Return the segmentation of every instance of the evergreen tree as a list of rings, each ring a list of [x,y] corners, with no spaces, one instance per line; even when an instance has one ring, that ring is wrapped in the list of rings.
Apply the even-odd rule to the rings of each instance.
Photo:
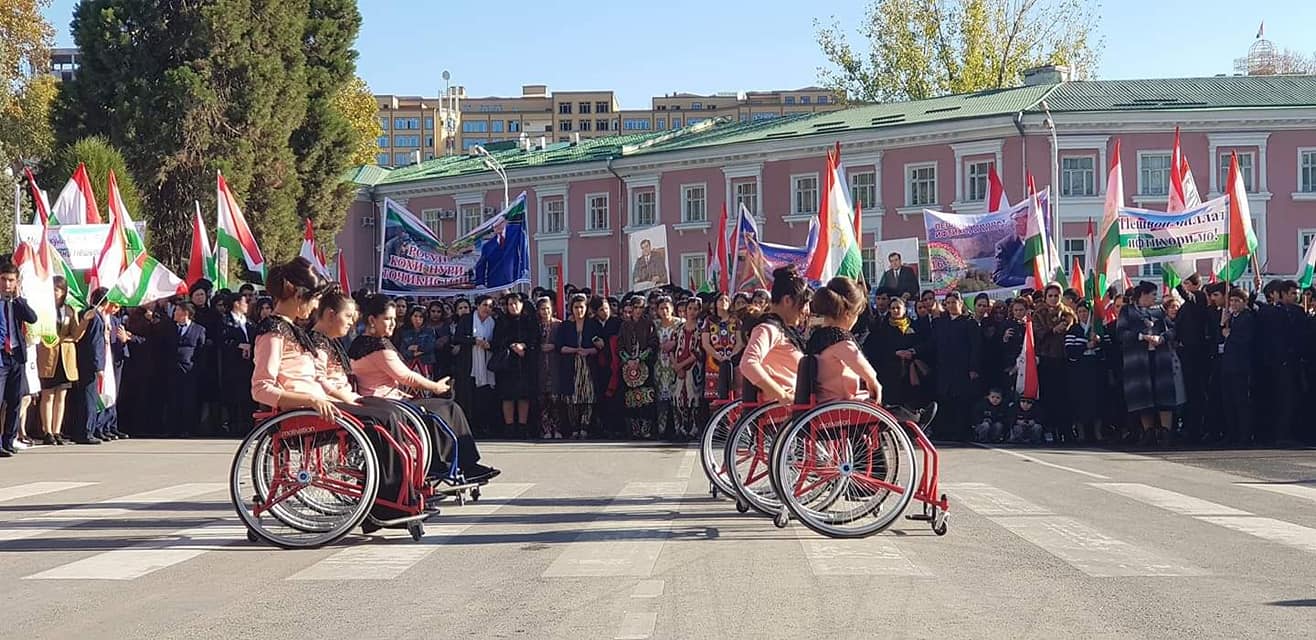
[[[130,214],[137,222],[142,220],[142,202],[139,190],[123,155],[103,137],[95,136],[79,140],[58,150],[39,179],[43,187],[48,191],[53,202],[72,175],[80,163],[85,165],[98,210],[108,216],[108,172],[114,172],[121,197]],[[148,248],[154,249],[155,244],[148,234]]]

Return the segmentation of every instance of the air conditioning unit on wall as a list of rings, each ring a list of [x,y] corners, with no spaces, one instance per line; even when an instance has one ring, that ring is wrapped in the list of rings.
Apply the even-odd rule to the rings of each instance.
[[[376,221],[374,215],[370,214],[362,217],[361,220],[361,228],[374,228],[376,225]]]
[[[456,216],[456,210],[440,210],[438,216],[439,220],[445,220],[454,219]]]

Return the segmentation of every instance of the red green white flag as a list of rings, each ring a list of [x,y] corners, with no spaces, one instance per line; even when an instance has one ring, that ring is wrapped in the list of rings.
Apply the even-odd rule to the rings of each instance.
[[[1124,205],[1124,192],[1120,154],[1120,142],[1117,138],[1115,145],[1107,182],[1106,198],[1097,238],[1099,243],[1096,255],[1096,292],[1103,296],[1108,286],[1118,282],[1122,284],[1127,280],[1121,263],[1120,250],[1119,209]]]
[[[1038,399],[1038,392],[1039,388],[1033,324],[1030,316],[1025,316],[1025,325],[1023,342],[1016,363],[1016,373],[1015,390],[1020,398]]]
[[[222,174],[217,174],[217,208],[216,275],[216,288],[231,288],[228,276],[229,257],[238,258],[245,271],[257,275],[263,280],[265,273],[265,261],[236,199],[233,195]]]
[[[1232,283],[1245,273],[1258,245],[1252,225],[1249,202],[1235,152],[1231,156],[1231,163],[1226,183],[1229,199],[1228,234],[1227,253],[1222,264],[1218,264],[1216,270],[1221,280]]]
[[[837,276],[844,276],[857,280],[862,277],[862,259],[857,240],[854,235],[854,211],[850,201],[849,189],[841,166],[839,141],[827,155],[827,170],[824,181],[819,212],[819,237],[805,273],[806,280],[824,283]]]
[[[65,225],[92,224],[101,224],[102,221],[87,172],[84,164],[80,162],[74,173],[61,191],[54,204],[51,213],[58,224]]]

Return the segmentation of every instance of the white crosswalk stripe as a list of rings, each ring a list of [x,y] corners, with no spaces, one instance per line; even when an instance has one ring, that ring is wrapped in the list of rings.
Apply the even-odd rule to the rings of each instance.
[[[97,484],[96,482],[34,482],[10,487],[0,488],[0,502],[4,502],[33,496],[90,486]]]
[[[1244,483],[1238,485],[1303,499],[1316,502],[1316,486],[1293,484],[1267,483],[1262,484],[1248,483]]]
[[[915,564],[887,537],[880,536],[864,539],[833,539],[820,536],[798,524],[794,527],[812,572],[816,576],[930,576],[926,570]]]
[[[1200,521],[1221,526],[1262,539],[1310,552],[1316,552],[1316,529],[1253,514],[1245,511],[1156,487],[1134,483],[1093,483],[1094,486],[1161,509],[1188,516]]]
[[[31,538],[44,538],[59,530],[73,527],[92,521],[119,518],[137,511],[147,510],[155,506],[176,502],[223,490],[226,485],[222,483],[188,483],[110,499],[98,502],[88,507],[80,507],[57,510],[9,523],[0,524],[0,543]]]
[[[238,522],[230,520],[176,531],[166,535],[165,539],[149,541],[99,554],[26,577],[29,580],[133,580],[192,559],[209,552],[245,539],[245,528]]]
[[[942,483],[953,503],[962,505],[1092,577],[1179,576],[1205,576],[1207,571],[1165,553],[1141,547],[1108,535],[1077,519],[1053,513],[1050,509],[1030,502],[1016,495],[983,483]]]
[[[585,525],[584,529],[542,574],[547,578],[578,577],[628,576],[649,577],[667,539],[676,510],[674,502],[683,498],[688,480],[674,482],[636,482],[627,484],[611,503],[602,509],[598,518]]]
[[[476,523],[472,522],[444,524],[442,514],[426,525],[426,536],[418,544],[372,544],[368,543],[342,550],[289,577],[288,580],[385,580],[397,577],[426,558],[448,540],[463,533]],[[444,514],[452,514],[460,517],[492,515],[533,487],[534,483],[502,483],[488,485],[483,489],[481,501],[458,507],[454,506],[444,510]]]

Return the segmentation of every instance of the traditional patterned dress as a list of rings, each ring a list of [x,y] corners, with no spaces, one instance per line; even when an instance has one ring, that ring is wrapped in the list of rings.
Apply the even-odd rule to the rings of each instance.
[[[716,354],[729,359],[733,354],[740,327],[739,320],[733,317],[726,319],[719,318],[715,315],[710,315],[706,321],[705,330],[709,334],[713,349],[712,353],[706,354],[705,373],[705,397],[711,400],[721,398],[720,387],[720,377],[724,374],[734,374],[729,368],[726,372],[721,371],[721,364],[712,356]]]
[[[653,369],[658,355],[658,339],[654,324],[648,318],[623,322],[617,339],[618,351],[617,364],[623,389],[623,402],[626,412],[626,420],[632,438],[648,439],[653,435],[656,389]]]
[[[541,337],[541,344],[552,344],[554,349],[541,353],[539,370],[540,428],[543,438],[561,438],[559,423],[561,416],[561,403],[557,385],[558,367],[559,347],[556,343],[558,332],[562,322],[555,319],[540,325]]]
[[[678,438],[689,438],[697,434],[702,428],[702,410],[705,405],[704,398],[704,365],[705,361],[701,341],[701,334],[697,327],[687,323],[678,334],[674,360],[681,363],[693,357],[693,364],[676,378],[673,394],[673,403],[675,411],[676,434]]]
[[[659,320],[655,323],[659,346],[659,354],[655,370],[657,402],[658,409],[657,428],[659,436],[667,431],[669,419],[673,414],[673,402],[677,381],[677,374],[674,367],[676,360],[676,349],[667,352],[662,346],[669,342],[678,343],[685,320],[678,318],[673,318],[670,325],[664,327]]]

